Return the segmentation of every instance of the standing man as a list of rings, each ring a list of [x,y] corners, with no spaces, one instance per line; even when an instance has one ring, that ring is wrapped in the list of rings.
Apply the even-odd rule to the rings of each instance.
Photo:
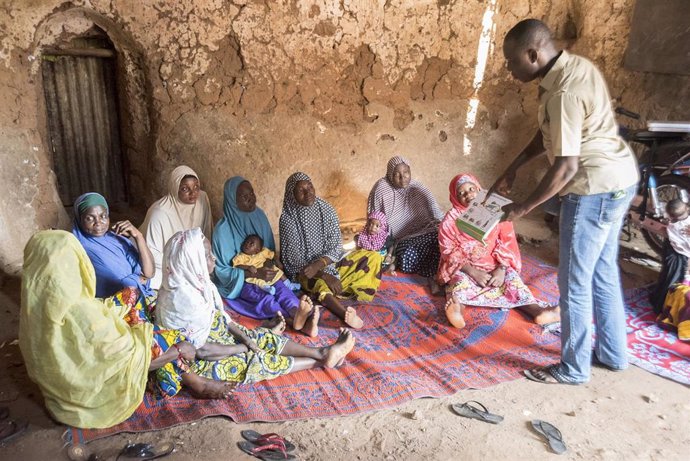
[[[627,368],[626,337],[623,299],[617,262],[620,230],[639,178],[635,157],[630,149],[619,136],[606,84],[600,72],[590,61],[557,48],[549,28],[540,20],[526,19],[514,26],[505,37],[503,50],[508,69],[515,78],[525,83],[539,78],[539,131],[490,189],[505,193],[509,192],[519,167],[546,152],[552,165],[538,186],[523,203],[514,203],[504,207],[508,221],[518,219],[556,194],[561,195],[559,269],[558,276],[561,312],[561,363],[524,372],[530,380],[545,383],[582,384],[590,380],[592,357],[592,340],[590,328],[594,316],[597,337],[594,359],[609,369],[620,370]]]

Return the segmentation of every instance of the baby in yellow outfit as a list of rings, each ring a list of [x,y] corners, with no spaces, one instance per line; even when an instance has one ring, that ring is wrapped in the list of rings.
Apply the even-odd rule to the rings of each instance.
[[[266,267],[275,270],[276,274],[270,282],[256,277],[246,277],[244,282],[254,284],[271,295],[275,295],[275,287],[272,286],[279,280],[282,280],[285,285],[292,291],[299,290],[300,284],[289,281],[277,264],[275,260],[275,253],[269,249],[263,246],[263,241],[260,236],[253,234],[249,234],[244,240],[240,248],[241,252],[236,255],[232,260],[233,266],[244,270],[252,274],[256,274],[258,269]]]

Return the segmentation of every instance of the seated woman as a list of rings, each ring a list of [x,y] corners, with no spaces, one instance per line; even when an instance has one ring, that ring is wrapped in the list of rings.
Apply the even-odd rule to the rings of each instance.
[[[486,307],[507,308],[518,308],[540,325],[559,321],[559,306],[549,307],[546,303],[535,298],[520,277],[521,257],[515,233],[511,222],[500,222],[485,239],[486,244],[482,243],[457,228],[456,219],[466,210],[481,188],[476,178],[468,174],[459,174],[450,183],[450,198],[453,208],[446,213],[439,230],[439,243],[441,254],[438,276],[439,282],[446,285],[447,302],[445,309],[448,320],[456,329],[465,327],[464,311],[465,305]]]
[[[305,173],[297,172],[290,176],[286,183],[283,206],[279,224],[280,228],[281,258],[286,275],[291,279],[299,281],[305,291],[317,296],[318,301],[352,328],[362,328],[363,322],[353,307],[344,307],[336,296],[359,299],[371,299],[380,282],[381,258],[370,258],[364,253],[355,252],[341,261],[342,250],[342,238],[337,215],[331,205],[316,196],[312,181]]]
[[[195,359],[195,348],[176,331],[160,331],[150,323],[133,319],[134,301],[139,295],[136,289],[127,289],[108,299],[95,298],[95,280],[93,267],[85,251],[73,235],[63,231],[41,231],[30,239],[24,251],[24,268],[22,276],[22,299],[19,330],[19,343],[29,376],[41,389],[47,408],[57,421],[80,428],[108,428],[127,419],[142,402],[149,371],[156,370],[159,391],[172,396],[182,383],[199,397],[226,398],[235,386],[206,379],[187,371],[184,362]]]
[[[82,195],[75,200],[73,210],[75,216],[72,232],[84,248],[96,272],[96,296],[102,298],[109,297],[126,287],[136,287],[152,304],[155,300],[155,293],[149,283],[154,274],[155,268],[152,255],[141,232],[128,221],[119,221],[110,229],[109,207],[104,197],[97,193],[91,192]],[[134,239],[134,245],[129,239]]]
[[[419,274],[428,278],[433,295],[440,291],[435,281],[439,260],[438,235],[438,225],[443,215],[437,202],[429,190],[418,181],[411,179],[410,162],[403,157],[395,156],[388,161],[386,176],[378,180],[370,192],[368,200],[368,212],[379,211],[383,212],[387,218],[391,236],[395,243],[393,251],[395,258],[395,267],[402,272]]]
[[[168,194],[155,202],[149,208],[145,219],[140,229],[153,256],[155,267],[155,273],[151,280],[151,286],[154,290],[159,288],[162,280],[162,263],[164,246],[167,242],[176,232],[196,227],[200,227],[209,239],[212,235],[213,225],[210,204],[207,194],[202,190],[198,175],[188,166],[182,165],[177,167],[171,172],[168,183]]]
[[[263,245],[271,251],[275,251],[275,244],[271,226],[263,210],[256,206],[256,197],[250,183],[238,175],[226,181],[224,188],[224,216],[218,221],[213,237],[213,253],[217,259],[214,275],[219,292],[233,310],[240,314],[258,319],[274,319],[275,324],[282,316],[290,322],[295,330],[302,331],[310,336],[316,336],[318,332],[318,314],[308,297],[303,296],[301,300],[284,284],[276,284],[275,294],[268,293],[255,284],[245,282],[246,278],[260,279],[270,283],[277,273],[273,268],[263,267],[251,272],[233,265],[233,260],[241,251],[242,244],[247,236],[253,234],[258,235],[263,241]]]
[[[248,329],[234,322],[224,310],[221,297],[209,274],[213,272],[215,263],[210,244],[199,228],[176,233],[166,245],[164,256],[164,273],[156,313],[156,320],[165,328],[184,329],[189,339],[197,348],[197,360],[192,366],[193,371],[206,378],[243,383],[252,383],[319,366],[330,367],[339,366],[354,346],[355,341],[350,331],[343,328],[337,340],[329,346],[316,348],[300,345],[265,328]]]

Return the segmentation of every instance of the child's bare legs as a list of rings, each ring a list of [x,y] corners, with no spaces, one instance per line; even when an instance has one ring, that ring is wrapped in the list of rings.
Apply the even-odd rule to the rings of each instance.
[[[465,327],[466,323],[464,317],[464,312],[465,308],[464,304],[458,302],[456,298],[453,295],[452,291],[448,291],[446,295],[445,313],[449,322],[453,327],[461,329]]]
[[[288,340],[281,352],[281,355],[294,357],[293,367],[292,371],[298,371],[313,368],[317,366],[323,366],[328,368],[332,368],[339,365],[354,347],[355,341],[351,331],[345,328],[341,328],[339,337],[329,346],[316,348],[302,345]]]
[[[515,308],[517,309],[528,316],[528,317],[533,319],[536,324],[541,325],[560,321],[560,309],[559,305],[543,308],[535,304],[529,304],[531,305],[522,306]]]
[[[218,381],[202,377],[193,373],[189,372],[181,375],[183,385],[187,387],[192,395],[197,398],[214,399],[223,399],[228,398],[235,389],[237,383],[234,382]]]
[[[325,307],[352,328],[357,329],[362,328],[363,322],[361,318],[357,315],[356,310],[352,307],[344,307],[341,302],[330,293],[327,293],[323,299],[322,302]]]
[[[311,337],[317,337],[319,332],[318,324],[320,317],[320,311],[319,307],[314,306],[312,315],[308,317],[301,331],[307,335]]]

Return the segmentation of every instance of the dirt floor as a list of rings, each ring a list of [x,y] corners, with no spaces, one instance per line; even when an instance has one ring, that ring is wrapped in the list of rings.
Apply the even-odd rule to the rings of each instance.
[[[686,460],[690,439],[690,388],[633,367],[624,372],[616,373],[595,367],[590,384],[575,387],[538,385],[523,379],[480,390],[465,390],[447,398],[416,400],[395,408],[348,417],[272,423],[237,424],[227,418],[215,417],[161,431],[141,434],[122,434],[88,444],[95,452],[115,452],[129,441],[144,442],[174,441],[177,447],[170,460],[202,460],[254,459],[242,453],[236,446],[241,430],[252,428],[262,433],[278,432],[298,444],[300,460],[417,460],[476,459],[543,459],[556,457],[530,427],[530,419],[542,419],[557,425],[569,447],[563,459],[619,459]],[[0,294],[0,351],[3,371],[0,377],[0,406],[9,406],[12,417],[28,420],[31,426],[25,435],[0,450],[1,460],[67,460],[63,438],[64,428],[51,420],[43,409],[39,389],[28,380],[17,344],[19,288],[17,280],[5,279]],[[641,286],[656,279],[655,269],[628,262],[650,259],[648,247],[638,238],[623,244],[621,263],[625,287]],[[524,222],[518,230],[529,237],[522,244],[523,252],[537,256],[549,263],[556,264],[557,239],[542,222]],[[449,409],[451,403],[479,400],[492,411],[506,416],[502,424],[494,425],[455,416]]]

